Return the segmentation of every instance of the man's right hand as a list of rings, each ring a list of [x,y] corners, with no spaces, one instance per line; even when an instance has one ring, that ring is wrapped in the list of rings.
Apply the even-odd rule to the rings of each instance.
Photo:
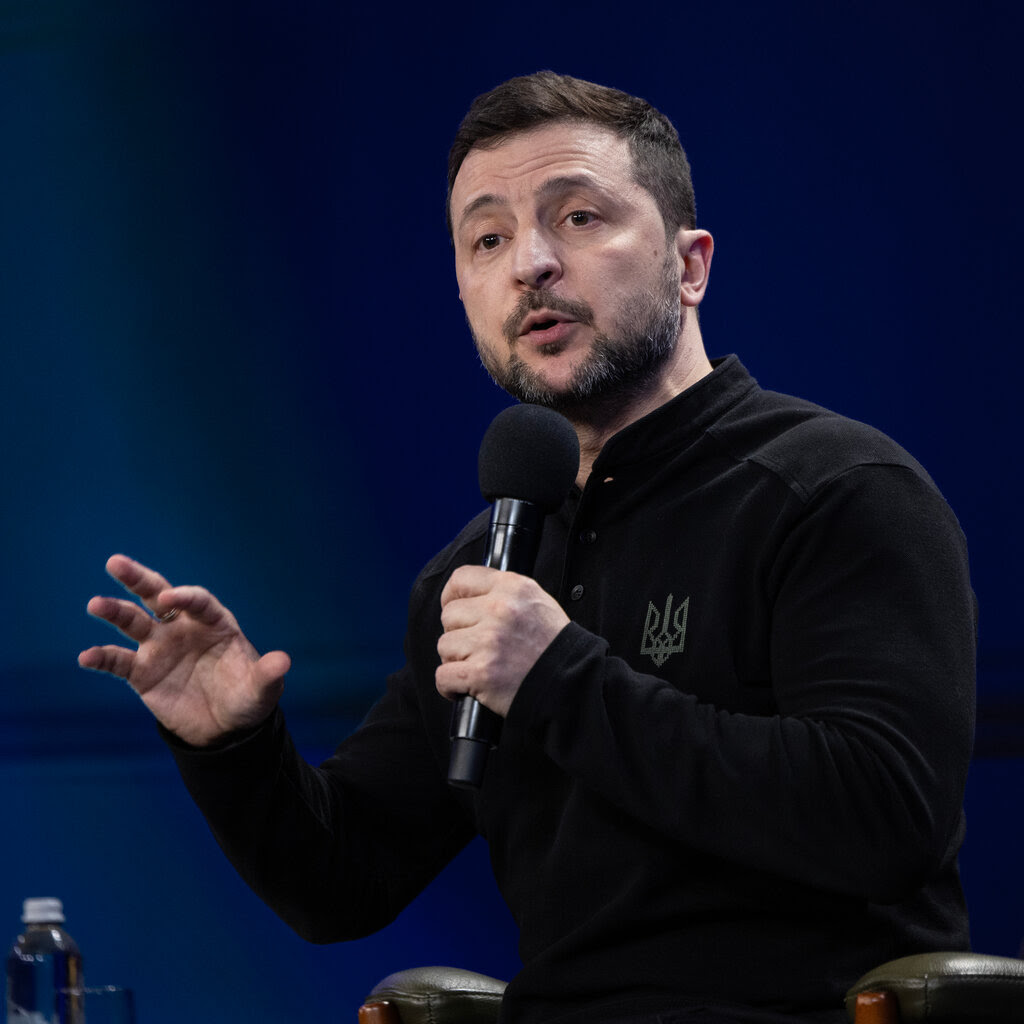
[[[260,656],[242,633],[233,615],[207,590],[193,586],[172,587],[160,574],[122,555],[114,555],[107,561],[107,572],[145,605],[122,599],[95,597],[88,602],[88,613],[109,623],[138,645],[135,650],[115,645],[95,646],[79,654],[80,666],[125,678],[163,726],[191,745],[206,746],[235,731],[256,726],[269,717],[284,687],[283,678],[290,666],[290,656],[279,650]]]

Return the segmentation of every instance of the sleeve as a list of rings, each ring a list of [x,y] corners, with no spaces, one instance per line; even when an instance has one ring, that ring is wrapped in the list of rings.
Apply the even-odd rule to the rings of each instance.
[[[962,796],[973,737],[975,610],[963,538],[953,513],[930,483],[903,466],[863,466],[849,471],[808,500],[778,545],[764,586],[769,612],[771,682],[777,714],[730,714],[610,656],[604,641],[574,624],[567,626],[532,669],[511,707],[506,727],[532,737],[566,773],[664,835],[717,857],[836,892],[882,902],[897,901],[947,865],[960,845]]]
[[[279,709],[261,728],[226,748],[210,751],[187,747],[169,738],[182,778],[219,844],[243,879],[283,920],[310,942],[330,942],[361,937],[390,923],[475,833],[472,823],[452,797],[427,735],[409,667],[390,679],[388,689],[361,726],[319,768],[307,764],[296,751]]]

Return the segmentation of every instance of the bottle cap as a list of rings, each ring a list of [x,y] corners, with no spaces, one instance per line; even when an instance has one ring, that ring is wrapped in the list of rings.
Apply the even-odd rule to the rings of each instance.
[[[62,900],[55,898],[29,898],[24,901],[23,908],[22,921],[27,924],[36,923],[55,923],[64,922],[65,918],[63,912]]]

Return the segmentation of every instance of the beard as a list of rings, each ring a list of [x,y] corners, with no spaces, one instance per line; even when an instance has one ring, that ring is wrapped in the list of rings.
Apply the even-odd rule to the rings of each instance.
[[[572,422],[599,427],[615,421],[635,400],[648,392],[658,381],[678,342],[686,310],[681,306],[675,260],[668,253],[656,287],[651,292],[633,296],[619,308],[611,334],[596,333],[590,350],[574,370],[568,383],[558,389],[547,384],[541,374],[526,365],[515,350],[522,323],[531,311],[545,309],[565,314],[583,325],[594,326],[594,314],[588,303],[556,297],[541,290],[525,293],[502,327],[510,354],[504,363],[487,351],[470,325],[480,360],[497,385],[521,402],[545,406],[563,414]],[[554,343],[538,348],[541,355],[557,355],[564,346]]]

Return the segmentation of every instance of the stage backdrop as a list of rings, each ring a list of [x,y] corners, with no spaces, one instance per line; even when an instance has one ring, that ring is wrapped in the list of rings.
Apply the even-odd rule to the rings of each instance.
[[[718,243],[702,323],[711,354],[738,353],[764,386],[798,394],[883,428],[926,464],[958,514],[970,543],[981,614],[981,713],[963,865],[979,950],[1015,955],[1024,932],[1019,815],[1023,770],[1019,432],[1021,217],[1016,129],[1022,104],[1019,3],[728,3],[700,7],[560,3],[541,10],[464,3],[415,10],[388,4],[26,0],[0,3],[0,333],[3,351],[0,660],[0,929],[14,939],[23,896],[60,895],[94,981],[134,985],[142,1024],[200,1020],[264,1022],[349,1020],[366,988],[394,968],[445,962],[508,977],[516,968],[514,931],[476,844],[392,927],[362,942],[316,949],[296,938],[234,877],[183,791],[150,720],[125,685],[77,670],[76,651],[109,635],[83,612],[89,596],[110,590],[103,562],[115,550],[149,561],[175,581],[205,583],[233,608],[258,647],[288,649],[295,660],[282,704],[304,752],[317,759],[354,726],[400,659],[407,589],[419,566],[481,507],[474,468],[480,435],[506,400],[479,368],[461,315],[443,216],[446,147],[470,99],[509,75],[550,67],[646,96],[676,122],[693,162],[700,222]]]

